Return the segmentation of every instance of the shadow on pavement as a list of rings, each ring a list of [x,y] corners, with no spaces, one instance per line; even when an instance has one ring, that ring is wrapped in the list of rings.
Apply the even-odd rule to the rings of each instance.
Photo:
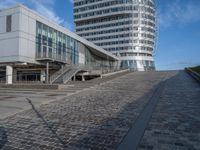
[[[56,130],[55,132],[50,124],[48,124],[48,123],[44,118],[36,109],[34,105],[30,99],[28,98],[26,98],[26,99],[31,106],[33,110],[37,115],[43,122],[43,123],[47,128],[48,126],[48,128],[58,140],[63,146],[65,148],[66,147],[66,143],[62,140],[56,132]]]
[[[57,128],[63,124],[65,125],[66,129],[62,135],[57,132],[55,127],[57,126],[53,123],[48,123],[45,119],[41,114],[41,113],[37,111],[34,105],[28,97],[27,100],[38,117],[42,120],[44,125],[47,127],[63,146],[66,149],[70,147],[76,149],[100,149],[98,148],[105,149],[117,149],[119,145],[132,127],[133,127],[135,121],[148,103],[157,85],[156,84],[153,88],[140,97],[135,100],[128,102],[122,109],[113,116],[104,118],[100,121],[98,123],[94,122],[89,122],[93,119],[98,121],[98,117],[91,113],[90,120],[79,120],[78,125],[74,124],[73,126],[73,122],[76,123],[76,119],[70,118],[70,114],[63,115],[61,119]],[[78,130],[73,136],[69,145],[69,141],[65,141],[70,137],[69,131],[70,132],[66,125],[70,126],[75,130],[78,128],[87,128],[86,133],[82,130]],[[179,72],[171,76],[165,80],[168,81],[172,80],[178,76],[180,76],[181,72]],[[102,106],[110,104],[110,103],[99,102],[98,104]],[[101,97],[97,97],[97,101],[102,101]],[[85,114],[80,114],[80,118],[83,115],[83,119],[85,119],[84,115]],[[93,108],[93,104],[91,104],[90,108]],[[91,125],[88,128],[87,123]],[[99,109],[98,106],[94,109]],[[104,109],[109,109],[107,106]],[[78,117],[79,111],[76,117]],[[82,100],[85,101],[84,97]],[[51,119],[48,120],[51,121]]]
[[[4,127],[0,126],[0,149],[4,147],[4,146],[7,142],[7,135]]]
[[[135,122],[139,116],[141,112],[145,109],[146,105],[148,105],[149,100],[152,96],[155,91],[155,90],[161,81],[159,83],[155,85],[146,93],[137,99],[127,103],[114,117],[107,118],[100,123],[100,124],[95,127],[90,129],[87,133],[84,134],[78,138],[73,140],[73,144],[71,146],[76,148],[92,150],[101,149],[110,150],[114,150],[118,148],[120,144],[124,139],[127,134],[134,125]],[[179,75],[179,73],[176,74],[165,79],[166,81],[170,80]]]

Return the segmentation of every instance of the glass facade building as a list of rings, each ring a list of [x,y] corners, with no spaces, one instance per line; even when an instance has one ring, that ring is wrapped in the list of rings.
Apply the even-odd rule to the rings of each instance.
[[[37,21],[36,26],[36,58],[40,58],[44,59],[45,58],[52,59],[66,63],[78,64],[79,52],[79,42],[76,40],[54,29],[44,24]]]
[[[97,68],[104,67],[108,67],[108,64],[101,60],[103,59],[91,53],[91,50],[77,40],[73,38],[46,25],[38,21],[36,23],[36,59],[39,60],[53,60],[59,62],[75,65],[80,65],[79,63],[79,59],[82,59],[80,55],[80,49],[84,55],[83,56],[85,61],[83,62],[82,66],[89,67]]]
[[[156,31],[155,0],[107,0],[109,1],[101,0],[74,0],[74,15],[76,27],[76,33],[81,36],[110,52],[120,57],[121,61],[121,67],[127,67],[143,71],[144,70],[153,70],[155,69],[153,57],[153,53],[155,45]]]
[[[91,76],[95,73],[101,75],[105,70],[112,71],[118,69],[118,58],[102,48],[59,25],[53,22],[22,5],[18,5],[7,9],[0,10],[0,47],[1,51],[0,56],[0,81],[2,80],[9,84],[20,81],[36,81],[50,83],[65,83],[77,74],[79,75],[85,71],[87,76]],[[4,75],[2,76],[2,71]]]

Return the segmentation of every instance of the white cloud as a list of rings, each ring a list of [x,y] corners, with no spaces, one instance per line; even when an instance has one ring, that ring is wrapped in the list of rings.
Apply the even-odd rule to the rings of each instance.
[[[55,10],[53,8],[54,3],[52,0],[48,1],[50,0],[43,1],[43,0],[38,1],[40,0],[32,0],[32,3],[35,5],[33,6],[36,11],[40,14],[44,16],[57,23],[58,24],[63,25],[65,21],[58,16],[56,14]]]
[[[54,7],[56,0],[0,0],[0,9],[2,8],[6,8],[11,7],[19,3],[31,7],[31,9],[35,10],[37,12],[43,16],[46,17],[51,20],[58,24],[63,25],[65,25],[65,20],[59,17],[56,13],[54,9]]]
[[[18,4],[16,3],[20,3],[23,1],[19,0],[18,1],[16,0],[0,0],[0,9],[4,8],[8,8],[8,7]]]
[[[69,2],[74,3],[74,0],[68,0]]]
[[[73,31],[73,25],[71,23],[67,22],[66,23],[65,21],[64,26],[71,31]]]
[[[200,21],[200,1],[194,1],[196,0],[189,1],[185,3],[185,0],[184,3],[180,0],[174,0],[173,2],[168,4],[165,8],[166,9],[161,9],[161,7],[158,11],[159,22],[160,26],[165,28],[170,27],[173,25],[180,25],[178,26],[186,25],[190,23],[197,22],[195,21]]]

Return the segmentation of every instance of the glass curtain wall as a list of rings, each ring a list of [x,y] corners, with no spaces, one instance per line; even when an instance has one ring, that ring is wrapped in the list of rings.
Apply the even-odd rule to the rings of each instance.
[[[79,42],[76,40],[54,29],[48,26],[37,21],[36,26],[36,58],[40,58],[49,59],[57,61],[66,63],[78,65],[79,51]]]
[[[104,58],[103,60],[102,58],[97,56],[92,53],[91,52],[86,46],[85,48],[85,64],[86,66],[94,69],[95,70],[104,69],[108,70],[106,69],[110,69],[114,67],[113,64],[113,62],[108,60],[108,58],[106,59]]]
[[[36,58],[43,59],[47,59],[61,62],[70,64],[79,65],[79,56],[80,48],[83,48],[84,57],[85,61],[85,67],[96,68],[100,69],[105,68],[111,68],[112,64],[107,62],[110,60],[106,59],[106,60],[93,54],[88,48],[81,43],[67,35],[64,34],[44,24],[37,21],[36,26]]]

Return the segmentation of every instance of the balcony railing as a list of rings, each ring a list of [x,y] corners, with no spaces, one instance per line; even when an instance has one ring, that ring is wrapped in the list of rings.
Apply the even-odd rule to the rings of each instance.
[[[64,55],[56,53],[43,53],[37,52],[36,55],[36,60],[49,60],[61,62],[66,63],[69,61],[66,55]]]

